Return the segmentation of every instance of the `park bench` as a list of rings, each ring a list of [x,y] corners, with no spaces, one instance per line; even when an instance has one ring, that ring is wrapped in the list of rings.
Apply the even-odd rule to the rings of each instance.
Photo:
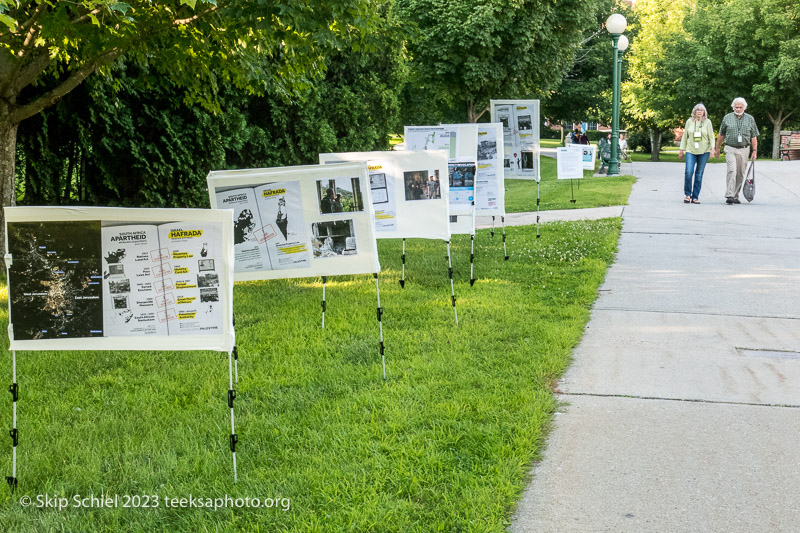
[[[785,156],[787,160],[791,160],[791,156],[790,152],[795,151],[800,151],[800,138],[790,138],[787,142],[782,144],[779,151],[779,160],[783,161]]]

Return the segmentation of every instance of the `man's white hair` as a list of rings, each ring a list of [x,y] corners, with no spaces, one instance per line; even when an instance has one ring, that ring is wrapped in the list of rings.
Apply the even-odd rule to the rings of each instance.
[[[743,104],[745,111],[747,107],[747,103],[745,99],[741,97],[736,97],[733,101],[731,105],[732,109],[737,103]]]

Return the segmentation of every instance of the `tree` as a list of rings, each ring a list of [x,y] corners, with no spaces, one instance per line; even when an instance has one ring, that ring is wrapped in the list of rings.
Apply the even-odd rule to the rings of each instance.
[[[413,33],[408,47],[411,58],[410,88],[407,102],[418,105],[426,118],[437,111],[426,104],[433,102],[443,115],[453,110],[475,123],[488,109],[490,99],[540,96],[557,84],[571,64],[576,45],[580,42],[583,30],[594,23],[595,0],[398,0],[398,7],[402,17],[411,25]]]
[[[613,13],[622,13],[631,25],[633,15],[628,5],[616,0],[600,0],[595,17],[595,24],[584,31],[583,39],[576,51],[572,65],[555,90],[550,91],[543,103],[542,115],[554,121],[570,123],[588,121],[610,123],[612,111],[612,65],[613,47],[612,40],[604,27],[605,20]],[[632,41],[631,32],[626,30],[626,35]]]
[[[695,11],[689,11],[684,24],[685,32],[678,34],[669,47],[671,61],[665,61],[667,69],[682,81],[676,88],[675,98],[687,105],[694,100],[702,99],[708,107],[729,112],[732,99],[742,95],[748,102],[748,112],[754,114],[760,123],[768,121],[772,124],[772,158],[778,158],[781,129],[786,121],[800,114],[800,4],[781,0],[699,0]]]
[[[231,85],[221,84],[216,96],[218,113],[183,101],[184,90],[167,78],[155,75],[150,64],[140,61],[120,61],[112,67],[109,76],[93,76],[51,108],[22,123],[18,131],[19,164],[17,174],[19,203],[31,205],[72,203],[151,207],[208,207],[208,195],[205,178],[209,170],[316,163],[319,152],[387,149],[389,133],[395,131],[399,113],[398,92],[405,75],[401,33],[395,30],[371,32],[357,53],[348,46],[325,54],[325,76],[314,81],[301,97],[288,102],[276,94],[255,95]],[[381,14],[382,28],[391,30],[394,23],[389,12]]]
[[[323,69],[322,50],[339,46],[351,34],[368,35],[376,14],[369,0],[329,0],[314,7],[304,0],[175,0],[159,2],[140,0],[117,2],[110,0],[83,0],[76,2],[49,0],[0,0],[0,130],[0,196],[4,206],[15,204],[14,170],[16,137],[19,124],[57,102],[91,75],[124,56],[132,58],[159,58],[154,75],[167,76],[186,89],[187,100],[213,106],[215,88],[220,84],[232,84],[261,92],[269,90],[288,98],[308,85]],[[4,217],[0,216],[0,232],[4,231]],[[270,61],[253,61],[265,57]]]
[[[638,21],[633,27],[637,37],[631,41],[629,52],[625,53],[628,63],[628,80],[622,84],[622,111],[627,123],[635,127],[641,128],[649,132],[651,141],[651,160],[658,162],[662,136],[666,130],[682,125],[680,117],[689,116],[684,107],[679,106],[674,97],[677,88],[682,82],[668,67],[672,62],[665,61],[669,54],[665,44],[682,32],[682,23],[688,7],[693,0],[677,0],[665,3],[660,0],[640,0],[636,5],[635,11]]]

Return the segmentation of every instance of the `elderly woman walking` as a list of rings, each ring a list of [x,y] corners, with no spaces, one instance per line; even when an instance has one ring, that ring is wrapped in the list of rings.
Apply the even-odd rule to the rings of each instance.
[[[707,111],[703,103],[698,103],[692,110],[690,118],[686,121],[679,152],[679,158],[686,156],[684,187],[684,203],[690,203],[699,204],[699,195],[705,166],[714,147],[715,140],[712,123],[707,116]]]

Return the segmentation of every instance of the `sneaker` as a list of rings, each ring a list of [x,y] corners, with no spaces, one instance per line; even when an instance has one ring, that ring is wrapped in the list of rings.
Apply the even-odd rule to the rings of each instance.
[[[734,199],[730,197],[729,197],[727,198],[726,199],[726,204],[732,204],[734,203]]]
[[[737,198],[733,198],[732,201],[733,204],[741,204],[740,200]]]

